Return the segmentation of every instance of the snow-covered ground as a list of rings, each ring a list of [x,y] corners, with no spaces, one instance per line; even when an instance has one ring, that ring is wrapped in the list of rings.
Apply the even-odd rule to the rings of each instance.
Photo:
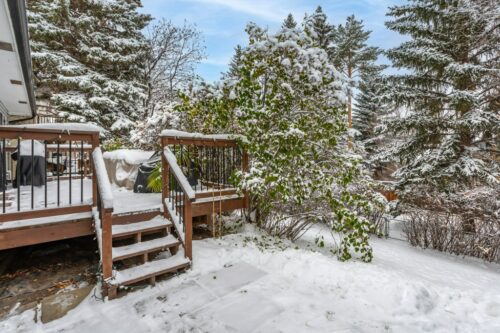
[[[221,239],[208,239],[194,242],[194,267],[186,273],[159,283],[155,287],[134,291],[117,300],[103,302],[91,296],[65,317],[45,325],[34,322],[35,310],[30,310],[0,322],[0,332],[104,332],[312,332],[500,332],[500,266],[410,247],[405,242],[373,238],[372,242],[375,255],[374,261],[368,264],[357,261],[340,262],[324,248],[317,248],[313,241],[319,234],[329,235],[318,228],[311,229],[299,243],[291,244],[260,234],[249,225],[244,230]],[[325,236],[327,244],[332,240]]]

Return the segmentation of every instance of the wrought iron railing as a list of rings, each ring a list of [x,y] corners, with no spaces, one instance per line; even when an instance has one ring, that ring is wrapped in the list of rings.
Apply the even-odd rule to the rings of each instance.
[[[248,166],[248,158],[246,154],[238,145],[236,139],[225,135],[204,135],[173,131],[164,131],[161,138],[163,151],[162,162],[162,182],[163,186],[162,195],[165,212],[173,221],[185,248],[186,256],[192,259],[192,217],[206,215],[208,220],[213,213],[247,207],[248,196],[236,194],[236,190],[234,181],[238,171],[246,170]]]
[[[24,127],[4,126],[0,128],[0,211],[0,222],[24,218],[30,218],[77,212],[83,209],[70,209],[79,206],[86,206],[85,211],[95,199],[94,185],[91,179],[92,175],[92,164],[89,157],[90,150],[99,145],[99,132],[73,131],[69,132],[56,129],[40,129]]]

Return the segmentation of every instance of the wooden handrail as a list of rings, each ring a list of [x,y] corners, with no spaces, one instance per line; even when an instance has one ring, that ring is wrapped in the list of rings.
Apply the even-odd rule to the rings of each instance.
[[[102,269],[103,283],[106,292],[108,291],[106,281],[112,277],[112,224],[113,202],[113,196],[110,182],[107,173],[101,149],[97,146],[92,153],[92,160],[94,167],[94,180],[97,184],[97,191],[99,199],[99,202],[95,205],[98,211],[100,220],[100,230],[96,228],[97,237],[100,242],[100,249]]]
[[[237,147],[237,139],[244,140],[244,137],[238,135],[220,134],[206,135],[198,133],[192,133],[174,130],[164,130],[161,134],[162,145],[164,146],[168,144],[194,145],[205,146],[233,147]]]
[[[113,211],[113,197],[111,185],[106,169],[101,149],[98,147],[96,147],[92,154],[94,165],[94,171],[96,175],[96,179],[99,192],[100,200],[101,205],[104,210]]]
[[[169,148],[165,147],[163,152],[166,159],[173,174],[176,178],[182,190],[190,201],[195,201],[196,195],[194,191],[191,187],[187,179],[183,173],[177,162],[177,160],[175,156]]]
[[[95,136],[99,137],[99,131],[79,130],[73,130],[53,128],[38,128],[33,125],[9,125],[5,126],[0,126],[1,137],[7,139],[17,139],[19,136],[25,139],[48,140],[46,141],[57,140],[72,140],[76,141],[78,140],[91,141]]]

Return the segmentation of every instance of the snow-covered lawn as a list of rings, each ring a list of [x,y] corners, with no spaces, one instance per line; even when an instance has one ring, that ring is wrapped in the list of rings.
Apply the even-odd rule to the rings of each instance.
[[[314,332],[500,332],[500,266],[410,247],[404,241],[373,239],[375,258],[371,264],[354,261],[344,263],[329,254],[327,248],[318,249],[313,241],[319,232],[318,228],[309,231],[297,246],[263,236],[248,225],[244,231],[218,240],[208,239],[194,242],[194,267],[186,273],[144,289],[132,292],[120,299],[104,303],[91,296],[65,317],[45,325],[34,322],[35,312],[30,310],[0,322],[0,332],[90,332],[95,333],[124,332]]]

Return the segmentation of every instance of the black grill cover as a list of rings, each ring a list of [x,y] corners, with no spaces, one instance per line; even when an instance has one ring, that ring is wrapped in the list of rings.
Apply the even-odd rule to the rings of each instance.
[[[155,168],[161,161],[161,152],[155,152],[148,160],[140,165],[138,170],[138,174],[136,180],[134,184],[134,189],[133,189],[135,193],[151,193],[151,190],[147,186],[148,178]]]

